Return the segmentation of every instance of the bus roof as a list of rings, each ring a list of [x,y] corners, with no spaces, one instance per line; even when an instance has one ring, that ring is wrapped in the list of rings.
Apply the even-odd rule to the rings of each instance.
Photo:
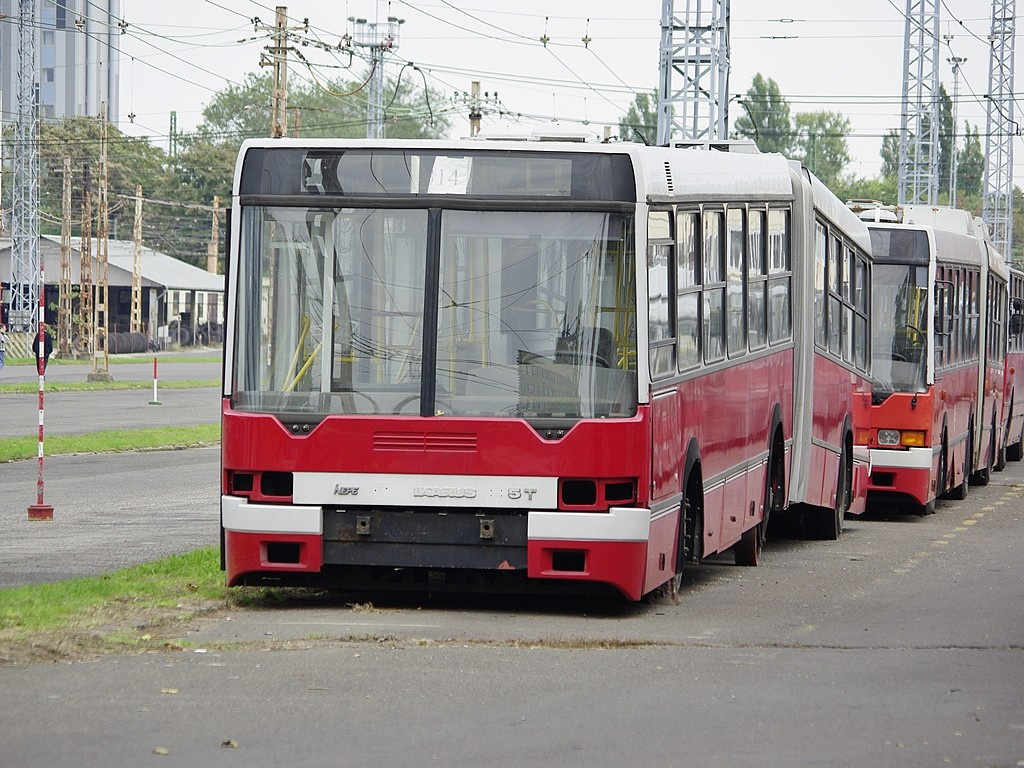
[[[652,147],[634,143],[595,143],[575,141],[528,141],[484,139],[315,139],[262,138],[245,140],[242,145],[236,170],[236,181],[246,152],[254,149],[371,150],[422,152],[570,153],[613,154],[630,156],[635,171],[638,201],[678,201],[681,196],[702,200],[732,200],[753,197],[764,199],[791,200],[794,195],[787,160],[781,155],[699,148]]]

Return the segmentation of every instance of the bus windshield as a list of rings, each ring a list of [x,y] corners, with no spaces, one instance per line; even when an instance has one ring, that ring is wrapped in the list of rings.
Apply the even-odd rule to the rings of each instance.
[[[928,337],[928,267],[908,264],[882,264],[876,262],[873,268],[872,291],[872,377],[876,395],[897,392],[923,392],[926,386]]]
[[[237,304],[233,406],[241,410],[320,416],[345,413],[571,419],[632,416],[636,411],[636,353],[633,221],[625,214],[573,211],[487,211],[390,208],[247,206],[242,209],[241,242]]]

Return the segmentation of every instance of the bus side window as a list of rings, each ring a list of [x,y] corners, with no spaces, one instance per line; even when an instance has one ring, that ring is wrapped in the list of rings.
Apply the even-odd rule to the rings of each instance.
[[[671,272],[673,245],[671,241],[665,242],[671,235],[669,211],[650,211],[648,225],[648,304],[650,367],[652,377],[659,377],[675,371],[675,340],[674,319],[672,309],[672,277]]]
[[[700,363],[700,334],[699,313],[700,285],[698,271],[700,238],[699,215],[696,211],[678,212],[677,219],[677,247],[676,251],[677,263],[676,287],[678,292],[676,309],[677,315],[677,357],[680,370],[687,369]]]
[[[724,227],[724,216],[722,211],[705,211],[703,217],[703,272],[703,337],[705,362],[720,360],[725,354],[725,295],[726,287],[725,276],[723,231]]]
[[[744,210],[740,207],[730,207],[727,213],[728,236],[726,241],[727,251],[726,256],[727,272],[726,276],[727,288],[727,344],[729,356],[735,357],[745,352],[747,344],[747,335],[745,311],[744,282],[746,256],[745,249],[746,244],[744,228],[745,222]]]
[[[789,211],[781,209],[771,209],[768,215],[768,247],[769,341],[772,345],[790,340],[792,331],[790,238],[789,233]]]
[[[814,236],[814,313],[813,317],[814,327],[814,340],[818,347],[827,349],[827,321],[826,317],[827,285],[826,279],[828,243],[827,232],[822,224],[816,222]]]
[[[767,272],[765,258],[765,210],[752,210],[748,212],[747,225],[748,258],[747,287],[748,337],[750,349],[755,350],[764,347],[767,341]]]

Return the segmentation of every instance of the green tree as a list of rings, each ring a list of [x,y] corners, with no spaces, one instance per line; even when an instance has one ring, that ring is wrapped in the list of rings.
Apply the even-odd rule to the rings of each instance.
[[[945,90],[944,85],[940,84],[939,101],[939,186],[940,192],[948,191],[951,178],[953,154],[956,150],[954,137],[955,127],[952,111],[952,100]]]
[[[882,160],[881,171],[883,178],[895,181],[898,179],[899,171],[899,137],[897,129],[890,129],[883,138],[880,154]]]
[[[964,146],[958,151],[957,176],[957,191],[965,195],[978,196],[982,195],[982,188],[985,160],[977,126],[973,127],[965,121]]]
[[[290,88],[287,100],[289,134],[296,109],[299,117],[299,134],[305,138],[328,137],[366,137],[367,90],[365,81],[322,81],[315,79],[305,82],[296,80]],[[237,146],[246,138],[268,136],[270,132],[270,103],[271,81],[269,73],[250,73],[241,85],[229,87],[215,95],[203,110],[203,121],[198,132],[205,140]],[[418,89],[412,78],[412,68],[406,65],[396,78],[384,86],[385,135],[391,138],[433,138],[446,135],[451,126],[447,117],[438,111],[442,99],[440,94],[428,88]]]
[[[734,129],[739,136],[753,139],[762,152],[778,152],[789,157],[792,153],[796,133],[790,113],[789,103],[782,95],[776,82],[772,79],[766,79],[759,73],[755,75],[751,87],[738,102],[745,112],[735,120]]]
[[[850,132],[850,121],[837,112],[819,111],[821,112],[799,113],[794,117],[797,132],[795,156],[828,186],[834,185],[850,159],[846,138]]]
[[[658,101],[657,90],[653,91],[637,93],[625,116],[619,119],[619,137],[621,141],[632,142],[640,142],[650,145],[656,144],[658,123],[657,106]]]
[[[64,161],[70,158],[72,179],[72,223],[76,235],[81,218],[81,202],[87,173],[93,194],[94,212],[96,207],[100,168],[101,124],[96,118],[82,116],[40,123],[38,139],[40,227],[41,234],[59,234],[62,221]],[[111,237],[127,224],[130,237],[134,208],[125,198],[135,196],[136,185],[142,185],[144,190],[152,190],[165,183],[167,171],[164,165],[164,153],[145,139],[125,136],[113,124],[107,124],[107,189]],[[5,134],[7,156],[12,157],[14,152],[12,127]],[[5,200],[10,201],[13,183],[4,183]]]

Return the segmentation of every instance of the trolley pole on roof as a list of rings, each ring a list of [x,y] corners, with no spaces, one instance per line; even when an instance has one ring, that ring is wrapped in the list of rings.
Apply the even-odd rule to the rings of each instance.
[[[989,87],[987,100],[987,119],[984,180],[983,219],[989,227],[993,243],[1008,264],[1012,262],[1013,232],[1013,139],[1020,134],[1020,129],[1014,119],[1014,68],[1015,0],[992,0],[992,23],[990,39]]]
[[[730,0],[687,0],[685,13],[675,14],[674,0],[662,0],[659,76],[657,144],[666,146],[674,139],[713,141],[728,139],[728,119],[730,56]]]
[[[938,127],[939,123],[939,78],[938,74],[939,48],[939,18],[936,0],[906,0],[906,12],[901,125],[899,142],[898,201],[900,205],[917,203],[935,205],[938,199],[939,155]]]

